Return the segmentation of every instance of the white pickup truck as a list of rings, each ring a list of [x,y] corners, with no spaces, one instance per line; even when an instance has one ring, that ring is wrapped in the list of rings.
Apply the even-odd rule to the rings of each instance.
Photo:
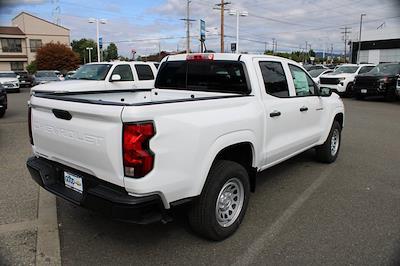
[[[156,64],[152,62],[145,62],[133,61],[131,62],[119,61],[109,62],[92,63],[84,65],[77,70],[69,79],[62,82],[46,82],[32,87],[31,92],[66,92],[89,91],[112,90],[126,90],[148,88],[154,86],[154,81],[157,71]]]
[[[369,72],[369,71],[376,66],[372,64],[343,64],[330,73],[325,74],[320,76],[319,83],[320,87],[328,88],[332,90],[340,95],[349,97],[353,96],[354,87],[354,80],[357,75]]]
[[[250,192],[255,190],[257,173],[311,148],[316,148],[317,159],[326,163],[334,162],[338,155],[344,119],[344,106],[339,96],[328,89],[321,91],[306,71],[296,62],[273,56],[222,54],[189,54],[166,57],[160,66],[154,87],[146,90],[57,93],[34,93],[30,99],[29,118],[30,135],[34,156],[28,159],[27,165],[32,177],[40,186],[61,197],[81,206],[101,211],[117,219],[146,223],[165,220],[175,207],[184,204],[189,205],[188,218],[194,231],[207,239],[221,240],[233,234],[242,221],[249,201]]]

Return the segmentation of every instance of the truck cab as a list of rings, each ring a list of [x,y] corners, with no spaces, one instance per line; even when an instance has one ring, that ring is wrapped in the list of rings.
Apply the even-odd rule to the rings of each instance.
[[[151,88],[154,84],[154,81],[157,71],[154,63],[140,62],[129,62],[117,61],[115,62],[110,62],[90,63],[82,66],[70,77],[66,80],[62,82],[55,82],[37,85],[32,88],[31,92],[39,91],[44,92],[69,92],[111,90],[123,90]]]

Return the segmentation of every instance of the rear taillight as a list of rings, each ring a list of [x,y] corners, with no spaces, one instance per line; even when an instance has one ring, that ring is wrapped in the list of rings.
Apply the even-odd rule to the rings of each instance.
[[[31,116],[32,110],[31,112],[31,108],[29,105],[28,110],[28,124],[29,136],[31,145],[34,145],[32,133],[32,127]]]
[[[154,126],[152,122],[142,122],[144,123],[126,124],[123,125],[123,157],[124,171],[125,175],[130,177],[139,178],[144,176],[150,172],[153,168],[154,162],[154,155],[149,146],[149,142],[151,138],[155,135],[155,131]]]

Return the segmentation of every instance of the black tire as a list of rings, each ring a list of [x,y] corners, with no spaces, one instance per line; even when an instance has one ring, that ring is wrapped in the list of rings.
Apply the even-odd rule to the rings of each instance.
[[[335,161],[338,155],[340,149],[341,143],[341,127],[338,121],[334,121],[329,134],[325,142],[321,145],[317,147],[316,148],[316,157],[318,161],[325,163],[331,163]],[[334,134],[338,134],[338,139],[336,140],[338,144],[337,148],[333,154],[331,143],[332,145],[333,139]]]
[[[354,90],[354,86],[353,83],[349,83],[346,88],[345,95],[344,93],[345,97],[349,97],[349,98],[353,97]]]
[[[237,230],[243,219],[248,205],[250,193],[250,186],[248,174],[245,168],[236,162],[221,160],[214,163],[209,173],[201,194],[193,203],[192,208],[188,211],[189,224],[194,232],[203,237],[211,240],[220,241],[232,235]],[[239,181],[241,182],[243,191],[243,203],[241,209],[239,210],[240,203],[236,205],[236,211],[234,216],[231,220],[232,224],[227,224],[225,228],[217,218],[217,201],[222,190],[231,180]],[[233,188],[232,193],[232,198],[236,195],[240,194],[240,189],[235,191]],[[234,206],[233,198],[230,199],[233,201],[229,201],[229,206]]]
[[[385,100],[388,102],[392,102],[396,100],[397,98],[397,97],[396,93],[394,89],[388,89],[390,90],[386,92],[385,96]]]
[[[0,118],[1,118],[5,115],[6,109],[0,109]]]

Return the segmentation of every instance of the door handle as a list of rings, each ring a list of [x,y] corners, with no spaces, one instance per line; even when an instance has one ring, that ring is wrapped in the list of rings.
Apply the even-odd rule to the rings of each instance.
[[[274,111],[269,114],[271,118],[272,117],[276,117],[281,115],[281,112],[277,111]]]
[[[300,111],[303,112],[308,111],[308,107],[304,106],[300,108]]]

